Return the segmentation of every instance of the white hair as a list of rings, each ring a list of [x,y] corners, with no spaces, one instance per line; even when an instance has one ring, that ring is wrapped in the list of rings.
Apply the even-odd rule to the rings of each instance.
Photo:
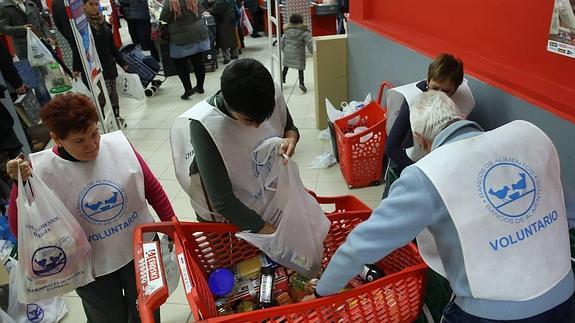
[[[439,133],[449,125],[454,122],[462,119],[462,115],[455,104],[448,95],[440,91],[434,91],[432,90],[421,94],[415,102],[410,108],[410,119],[412,132],[421,136],[432,142]]]

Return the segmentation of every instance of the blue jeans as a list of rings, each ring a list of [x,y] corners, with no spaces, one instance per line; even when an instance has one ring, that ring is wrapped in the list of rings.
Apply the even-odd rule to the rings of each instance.
[[[552,323],[575,322],[575,315],[574,296],[572,296],[566,301],[552,309],[533,317],[516,320],[492,320],[474,316],[465,312],[452,301],[445,307],[441,323],[496,323],[500,322],[511,323]]]

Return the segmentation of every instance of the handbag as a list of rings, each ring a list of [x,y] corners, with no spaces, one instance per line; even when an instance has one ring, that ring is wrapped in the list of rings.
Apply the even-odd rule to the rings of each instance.
[[[26,85],[32,88],[36,88],[40,85],[40,81],[37,77],[32,68],[32,67],[27,59],[21,59],[18,61],[14,61],[14,65],[18,73],[18,74]]]

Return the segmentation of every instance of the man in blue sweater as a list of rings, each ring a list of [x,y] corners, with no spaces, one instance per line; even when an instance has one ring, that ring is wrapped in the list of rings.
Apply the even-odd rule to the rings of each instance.
[[[364,264],[375,263],[395,249],[404,245],[416,237],[422,257],[431,268],[448,279],[455,294],[453,301],[445,308],[442,322],[488,322],[512,320],[516,322],[567,322],[572,311],[575,282],[571,268],[568,229],[575,226],[575,202],[564,194],[560,178],[558,155],[552,142],[539,128],[525,121],[515,121],[485,133],[475,122],[462,120],[452,100],[442,92],[430,91],[422,94],[412,109],[410,116],[414,140],[428,155],[413,165],[406,168],[399,179],[393,184],[389,195],[374,211],[371,217],[352,231],[345,242],[336,252],[317,285],[314,295],[319,297],[338,293],[348,281],[362,270]]]

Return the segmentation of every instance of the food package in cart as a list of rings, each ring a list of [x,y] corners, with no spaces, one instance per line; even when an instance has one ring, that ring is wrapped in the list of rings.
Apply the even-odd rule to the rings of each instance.
[[[259,274],[258,276],[246,279],[238,279],[237,282],[236,291],[234,295],[227,297],[228,302],[233,302],[243,300],[250,301],[255,299],[259,293],[260,281]],[[275,294],[282,291],[287,292],[288,290],[288,279],[287,274],[284,268],[278,265],[275,269],[274,275],[275,273],[274,285],[273,289]]]

